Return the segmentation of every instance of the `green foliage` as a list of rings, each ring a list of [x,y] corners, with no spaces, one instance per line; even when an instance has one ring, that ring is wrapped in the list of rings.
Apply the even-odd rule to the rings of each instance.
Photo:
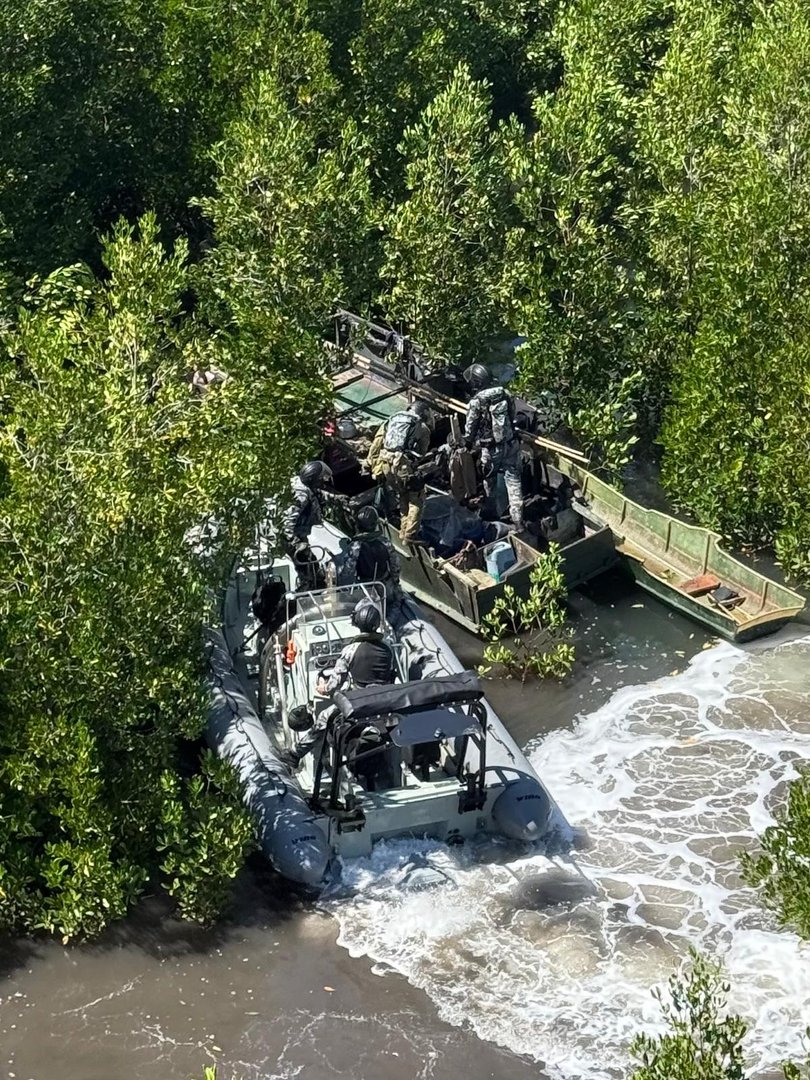
[[[478,51],[479,29],[470,17],[469,4],[452,0],[440,8],[423,0],[363,0],[361,19],[349,44],[350,70],[347,84],[354,111],[374,140],[374,172],[385,171],[395,177],[399,166],[396,149],[406,129],[418,121],[419,115],[446,86],[460,62],[471,60]]]
[[[750,20],[740,20],[737,3],[690,13],[666,58],[659,91],[651,103],[648,142],[664,191],[653,208],[655,244],[670,266],[681,310],[671,398],[660,437],[665,449],[663,479],[675,497],[700,519],[748,542],[770,542],[777,538],[783,564],[794,575],[807,577],[808,491],[810,352],[807,345],[808,247],[810,224],[810,161],[807,154],[810,120],[803,106],[810,84],[810,12],[794,0],[778,0],[773,5],[752,7]]]
[[[676,974],[670,978],[668,1000],[656,992],[669,1032],[659,1038],[640,1034],[632,1043],[631,1052],[640,1062],[640,1067],[633,1072],[632,1080],[745,1080],[742,1041],[748,1027],[740,1017],[725,1014],[729,985],[723,981],[719,968],[692,949],[691,954],[691,970],[688,975]]]
[[[803,1063],[798,1064],[794,1062],[784,1062],[782,1066],[784,1074],[784,1080],[810,1080],[810,1052]],[[806,1046],[810,1046],[810,1026],[805,1030],[805,1042]]]
[[[619,479],[623,469],[631,459],[631,450],[639,437],[633,433],[637,415],[633,405],[633,396],[642,381],[641,372],[634,372],[621,380],[609,400],[601,400],[597,395],[585,396],[585,404],[572,415],[571,424],[578,434],[586,451],[595,456],[597,462],[614,478]]]
[[[490,130],[490,104],[486,85],[473,80],[467,68],[459,65],[448,86],[425,110],[418,123],[406,131],[401,148],[407,160],[406,178],[409,195],[391,214],[382,274],[390,283],[390,290],[381,300],[393,316],[406,320],[414,335],[439,355],[454,360],[473,358],[485,340],[504,328],[495,295],[500,272],[508,206],[508,190],[505,173],[505,150],[510,132]]]
[[[342,75],[349,107],[368,136],[372,147],[372,172],[380,187],[399,201],[403,191],[398,145],[407,129],[417,124],[421,113],[445,90],[462,64],[475,80],[484,80],[492,85],[496,115],[527,112],[526,98],[544,84],[554,61],[548,57],[546,30],[559,0],[523,0],[506,8],[489,0],[447,0],[439,6],[424,0],[362,0],[347,6],[338,0],[321,0],[319,24],[333,41],[333,65]]]
[[[566,617],[564,602],[566,587],[561,568],[562,559],[558,545],[553,543],[530,571],[530,588],[527,598],[520,598],[512,586],[507,585],[489,613],[482,619],[482,630],[489,643],[482,654],[486,664],[478,669],[482,675],[489,675],[496,666],[504,677],[520,678],[523,683],[529,676],[561,678],[570,671],[576,655],[570,641],[570,629],[565,625]],[[503,639],[511,638],[508,645]]]
[[[291,323],[321,329],[337,300],[361,302],[368,299],[375,258],[370,236],[374,207],[368,180],[368,150],[355,122],[350,120],[333,132],[329,125],[340,120],[326,106],[336,92],[328,67],[326,42],[313,34],[297,47],[309,53],[300,59],[295,100],[290,99],[289,88],[270,72],[261,72],[246,93],[240,115],[230,126],[214,153],[218,174],[216,195],[200,202],[213,224],[217,243],[201,270],[200,287],[224,309],[217,316],[263,342]]]
[[[637,111],[666,41],[669,0],[638,0],[618,5],[605,0],[579,0],[562,6],[550,34],[564,66],[566,76],[556,92],[538,96],[535,102],[535,133],[509,157],[518,218],[508,237],[502,291],[514,328],[528,339],[520,349],[521,388],[531,397],[540,393],[556,401],[571,426],[597,451],[609,450],[608,468],[614,469],[623,454],[617,442],[614,402],[622,400],[624,379],[631,376],[635,400],[650,395],[659,377],[660,358],[655,336],[656,300],[643,229],[631,227],[633,208],[646,183],[645,171],[638,159]],[[619,443],[629,447],[633,424],[623,422]],[[630,415],[622,401],[619,411]]]
[[[165,233],[201,240],[198,217],[188,212],[188,200],[209,190],[212,178],[211,146],[236,114],[244,88],[255,78],[258,62],[294,86],[298,76],[295,61],[310,32],[305,4],[271,0],[197,0],[192,4],[176,0],[87,0],[81,3],[8,0],[0,14],[0,217],[6,226],[2,246],[23,274],[48,272],[66,261],[99,259],[99,236],[122,215],[132,222],[147,209],[156,209]]]
[[[185,912],[209,919],[239,859],[245,834],[232,791],[214,816],[215,789],[230,782],[212,767],[180,780],[179,760],[200,733],[204,708],[199,630],[208,593],[274,493],[316,441],[330,400],[320,333],[335,301],[403,321],[434,353],[465,362],[491,341],[519,332],[522,392],[553,406],[602,468],[617,479],[632,454],[658,440],[663,449],[662,477],[671,497],[697,519],[749,544],[773,543],[785,572],[810,583],[810,10],[804,0],[521,0],[509,6],[489,0],[253,0],[89,0],[82,4],[9,1],[0,13],[0,797],[0,921],[5,925],[89,933],[125,910],[160,861]],[[573,660],[550,555],[524,603],[508,593],[490,625],[489,664],[519,675],[567,672]],[[801,818],[801,780],[762,857],[748,868],[783,919],[801,926],[801,863],[790,814]],[[216,520],[222,543],[207,559],[192,557],[183,539],[189,526]],[[230,377],[203,398],[189,391],[190,372],[215,367]]]
[[[249,815],[239,802],[240,790],[229,767],[209,753],[202,759],[202,771],[183,784],[175,773],[168,771],[160,778],[163,793],[157,849],[167,853],[160,869],[166,874],[168,891],[177,899],[180,916],[209,925],[228,903],[230,881],[236,876],[251,845],[253,829]]]
[[[776,913],[781,923],[793,927],[805,938],[810,938],[810,770],[805,770],[788,786],[786,807],[777,815],[777,823],[766,829],[760,841],[762,852],[754,857],[745,852],[741,857],[745,879],[751,885],[760,889],[763,902]]]
[[[211,768],[184,785],[173,776],[185,744],[202,733],[206,703],[201,681],[205,666],[200,632],[210,593],[256,523],[264,495],[282,492],[289,475],[289,454],[303,454],[322,388],[295,369],[295,358],[279,348],[262,358],[269,388],[258,391],[250,352],[236,357],[180,306],[189,275],[183,245],[168,256],[157,241],[155,219],[146,216],[138,233],[122,225],[104,247],[107,280],[99,283],[82,267],[66,268],[32,287],[14,325],[3,332],[0,389],[4,423],[0,431],[0,618],[4,645],[0,667],[0,923],[6,927],[50,930],[66,937],[94,932],[125,911],[161,857],[186,913],[210,919],[245,845],[245,822],[225,770]],[[199,561],[186,542],[187,529],[210,518],[221,523],[221,544],[213,558]],[[187,374],[202,358],[230,371],[231,379],[201,399],[191,393]],[[273,395],[285,408],[250,408]]]
[[[743,1019],[727,1012],[726,1004],[730,986],[723,978],[721,968],[691,948],[690,952],[691,970],[670,976],[667,999],[658,991],[654,992],[669,1030],[662,1036],[639,1035],[632,1042],[630,1052],[640,1063],[630,1080],[754,1080],[745,1069],[742,1042],[748,1027]],[[784,1080],[802,1080],[810,1076],[810,1056],[805,1063],[783,1062]],[[806,1035],[810,1042],[810,1028]]]

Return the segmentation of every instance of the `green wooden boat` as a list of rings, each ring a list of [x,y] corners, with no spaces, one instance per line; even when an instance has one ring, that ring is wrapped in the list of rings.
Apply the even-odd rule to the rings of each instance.
[[[802,612],[806,602],[801,595],[732,557],[722,548],[720,535],[709,529],[683,522],[665,513],[643,507],[575,462],[569,461],[561,454],[545,450],[553,465],[578,485],[583,502],[579,509],[595,523],[606,523],[611,529],[618,552],[640,586],[663,602],[731,641],[744,642],[776,631]],[[704,580],[700,596],[688,591],[690,584],[701,578],[715,581],[738,596],[727,606],[718,603]]]
[[[531,586],[530,571],[543,554],[524,539],[510,535],[506,540],[513,548],[515,561],[498,582],[484,570],[486,557],[493,544],[483,544],[476,552],[478,567],[464,569],[445,559],[436,557],[426,546],[401,543],[397,529],[385,523],[384,527],[401,560],[403,583],[422,601],[475,633],[481,632],[482,621],[509,585],[521,597],[526,597]],[[617,555],[610,526],[579,515],[578,508],[560,515],[560,530],[548,538],[558,542],[562,557],[562,570],[569,590],[579,586],[616,563]],[[358,421],[373,427],[407,406],[408,400],[404,392],[392,392],[391,384],[366,371],[355,368],[341,373],[335,379],[337,414],[345,418],[351,415]],[[373,482],[359,477],[351,449],[347,447],[346,468],[330,460],[338,489],[355,494]],[[450,501],[448,493],[428,487],[422,521],[429,519],[432,506]],[[330,510],[330,516],[338,527],[350,534],[354,525],[339,505]]]
[[[621,560],[641,587],[665,603],[730,641],[743,642],[774,632],[804,611],[805,601],[801,595],[732,557],[722,548],[720,536],[712,530],[682,522],[668,514],[643,507],[586,469],[587,459],[577,451],[537,435],[523,433],[522,440],[551,477],[567,477],[579,490],[573,507],[584,521],[580,538],[563,547],[564,570],[569,589],[583,583]],[[414,391],[430,402],[438,412],[464,414],[465,404],[446,392],[436,389],[433,377],[387,359],[385,352],[352,341],[350,353],[335,351],[343,360],[334,377],[338,413],[380,422],[406,406]],[[508,581],[523,596],[529,588],[529,569],[543,555],[523,539],[511,538],[518,559],[513,578],[489,585],[433,557],[423,548],[402,547],[394,530],[389,533],[403,560],[403,578],[418,597],[475,632]],[[376,327],[368,337],[385,341],[386,329]],[[416,356],[422,358],[422,351],[415,347]],[[361,323],[353,315],[355,329]]]

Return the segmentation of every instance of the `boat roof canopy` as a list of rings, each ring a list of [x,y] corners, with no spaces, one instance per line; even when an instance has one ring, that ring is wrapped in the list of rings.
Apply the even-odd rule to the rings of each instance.
[[[475,719],[461,712],[452,712],[446,709],[437,709],[427,712],[423,712],[401,717],[398,725],[391,729],[390,736],[395,746],[404,747],[428,742],[458,738],[467,735],[479,735],[483,732],[480,723]]]
[[[334,694],[333,700],[345,720],[368,719],[388,713],[408,714],[428,711],[440,707],[478,702],[483,698],[483,692],[476,674],[470,670],[455,674],[383,686],[377,685]]]

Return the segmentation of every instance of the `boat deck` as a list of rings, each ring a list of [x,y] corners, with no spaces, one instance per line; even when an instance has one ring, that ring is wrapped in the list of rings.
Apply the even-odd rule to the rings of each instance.
[[[663,601],[733,640],[743,640],[770,632],[801,613],[805,605],[805,597],[730,556],[721,546],[721,537],[712,530],[683,522],[662,512],[643,507],[586,469],[587,458],[576,450],[563,447],[539,435],[522,434],[523,444],[532,446],[536,454],[578,485],[585,505],[576,508],[593,528],[608,527],[612,531],[616,548],[641,586]],[[393,371],[387,379],[374,357],[355,353],[352,364],[334,377],[340,413],[357,412],[381,422],[408,405],[408,388],[397,381]],[[738,595],[734,606],[721,606],[707,592],[700,596],[683,589],[693,578],[709,574]],[[463,415],[467,409],[463,402],[422,384],[412,388],[439,411]],[[467,617],[478,618],[471,611]]]

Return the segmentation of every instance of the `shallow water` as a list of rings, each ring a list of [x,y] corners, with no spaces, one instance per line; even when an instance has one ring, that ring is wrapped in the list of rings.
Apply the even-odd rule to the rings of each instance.
[[[685,671],[645,685],[623,688],[568,730],[557,730],[536,741],[529,755],[572,823],[588,832],[588,848],[566,862],[536,856],[497,866],[454,865],[455,887],[433,897],[374,892],[335,908],[342,944],[354,954],[401,973],[428,993],[445,1020],[469,1024],[481,1037],[541,1061],[551,1076],[597,1079],[627,1075],[627,1044],[641,1027],[655,1028],[658,1015],[649,987],[663,982],[694,945],[724,961],[733,985],[732,1005],[752,1024],[746,1045],[752,1070],[761,1074],[800,1047],[800,1035],[810,1016],[810,949],[776,927],[738,878],[737,856],[771,820],[771,812],[797,762],[810,754],[810,638],[744,650],[724,644],[696,656]],[[396,853],[379,851],[364,869],[367,891]]]
[[[413,845],[391,845],[351,871],[362,895],[324,903],[319,913],[295,900],[262,872],[244,875],[232,917],[214,933],[193,932],[167,918],[163,902],[151,901],[97,946],[66,949],[54,944],[7,946],[0,959],[0,1076],[21,1080],[186,1080],[217,1059],[222,1080],[455,1078],[484,1078],[625,1077],[627,1042],[641,1026],[655,1027],[658,1013],[649,988],[665,980],[693,942],[725,960],[734,981],[736,1006],[752,1023],[749,1054],[761,1073],[798,1045],[798,1033],[810,1018],[810,956],[791,934],[777,931],[736,877],[737,851],[767,824],[782,786],[810,747],[810,641],[769,640],[744,650],[710,644],[701,630],[609,577],[573,600],[580,658],[575,678],[560,687],[492,684],[490,697],[543,776],[571,822],[587,831],[589,847],[570,860],[516,857],[508,852],[450,852],[437,852],[456,885],[403,897],[387,876]],[[472,662],[478,644],[443,623],[455,648]]]

